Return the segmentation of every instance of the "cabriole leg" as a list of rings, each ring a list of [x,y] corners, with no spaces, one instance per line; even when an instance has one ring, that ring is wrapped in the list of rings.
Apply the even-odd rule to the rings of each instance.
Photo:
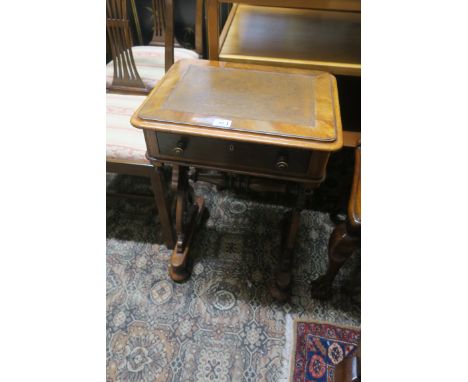
[[[315,298],[322,298],[322,299],[330,297],[332,288],[332,284],[337,274],[343,265],[356,250],[359,246],[360,238],[348,232],[346,223],[342,223],[335,228],[329,240],[328,253],[328,265],[326,273],[311,283],[311,295]]]

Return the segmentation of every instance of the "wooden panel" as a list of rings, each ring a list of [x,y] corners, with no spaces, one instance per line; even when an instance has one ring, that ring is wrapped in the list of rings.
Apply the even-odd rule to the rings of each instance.
[[[361,49],[360,44],[360,13],[354,12],[339,12],[252,6],[248,5],[240,5],[234,9],[235,14],[227,32],[219,56],[220,60],[226,61],[276,65],[323,70],[336,74],[359,76],[361,67],[360,60]]]
[[[273,146],[216,139],[186,135],[163,133],[157,133],[160,157],[171,157],[175,161],[181,161],[186,163],[203,161],[218,166],[228,166],[232,168],[248,169],[254,172],[265,172],[289,175],[290,176],[305,176],[309,167],[311,152],[306,150],[294,149],[287,149]],[[286,163],[286,167],[281,168],[276,167],[279,162]],[[309,174],[311,178],[320,178],[321,174]]]
[[[301,141],[310,141],[312,145],[305,145],[304,148],[319,148],[313,142],[336,143],[322,149],[329,151],[342,146],[341,124],[335,77],[327,73],[314,71],[197,60],[185,60],[176,63],[132,118],[132,125],[142,128],[153,126],[157,130],[165,130],[164,122],[208,128],[212,130],[224,130],[223,135],[230,139],[237,132],[249,132],[258,135],[258,140],[262,140],[266,135]],[[290,143],[295,146],[298,142]]]

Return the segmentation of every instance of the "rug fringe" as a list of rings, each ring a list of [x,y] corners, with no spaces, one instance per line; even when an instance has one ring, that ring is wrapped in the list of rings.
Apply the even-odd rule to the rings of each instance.
[[[293,344],[293,337],[294,321],[291,314],[286,314],[285,335],[285,345],[283,349],[282,358],[282,371],[281,376],[279,380],[281,382],[288,382],[290,378],[291,368],[290,370],[291,362],[291,355]]]

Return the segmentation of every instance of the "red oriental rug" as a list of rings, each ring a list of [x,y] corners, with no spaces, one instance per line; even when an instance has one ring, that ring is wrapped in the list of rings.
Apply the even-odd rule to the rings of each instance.
[[[345,358],[358,348],[360,340],[360,329],[334,325],[327,323],[315,322],[311,322],[296,320],[294,324],[294,340],[291,364],[291,376],[290,381],[295,382],[334,382],[334,374],[336,366]]]

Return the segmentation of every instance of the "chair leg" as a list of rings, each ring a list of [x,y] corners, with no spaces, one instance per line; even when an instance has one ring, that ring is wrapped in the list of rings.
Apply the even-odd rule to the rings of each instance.
[[[176,240],[172,220],[170,209],[170,204],[167,199],[167,195],[162,167],[155,167],[151,174],[151,182],[153,190],[155,200],[158,211],[160,218],[165,245],[170,249],[173,249],[175,245]]]
[[[338,272],[351,255],[358,249],[360,242],[360,236],[352,235],[347,229],[346,223],[342,223],[335,228],[329,240],[328,255],[328,265],[326,273],[311,283],[311,295],[315,298],[327,298],[331,296],[332,284]]]

